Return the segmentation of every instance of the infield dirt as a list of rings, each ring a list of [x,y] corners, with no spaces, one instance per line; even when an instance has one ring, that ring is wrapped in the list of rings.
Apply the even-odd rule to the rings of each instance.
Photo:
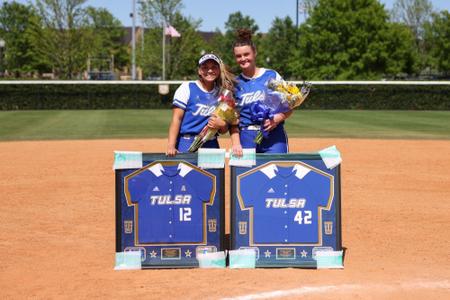
[[[395,299],[450,299],[450,141],[410,140],[306,139],[290,139],[290,152],[312,152],[335,144],[343,155],[342,171],[342,195],[343,245],[345,250],[344,270],[268,269],[236,270],[184,269],[128,271],[114,271],[115,239],[114,173],[112,169],[114,150],[132,150],[146,152],[165,152],[165,139],[139,140],[43,141],[35,142],[0,142],[0,195],[1,199],[0,222],[0,298],[35,298],[39,299],[64,298],[120,298],[169,299],[173,298],[194,299],[248,296],[247,298],[274,298],[343,299],[353,298],[372,299],[384,298]],[[229,231],[229,203],[227,199],[227,231]],[[228,140],[221,140],[222,146],[228,146]]]

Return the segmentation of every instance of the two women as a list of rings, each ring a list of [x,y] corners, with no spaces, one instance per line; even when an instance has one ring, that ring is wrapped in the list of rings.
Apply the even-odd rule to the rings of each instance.
[[[290,116],[292,112],[276,114],[273,119],[265,120],[262,125],[252,120],[251,104],[263,100],[266,96],[266,83],[270,78],[281,79],[281,77],[276,71],[256,66],[256,60],[257,52],[249,30],[241,29],[233,46],[234,57],[242,72],[238,77],[234,88],[231,86],[234,80],[233,75],[227,71],[225,66],[215,54],[206,54],[199,59],[199,81],[183,83],[176,91],[173,103],[173,116],[169,131],[169,138],[167,155],[173,156],[178,152],[186,152],[195,137],[207,123],[211,128],[217,128],[222,134],[228,130],[227,124],[219,118],[211,114],[214,109],[215,103],[212,98],[216,97],[220,89],[224,87],[235,92],[236,99],[240,115],[240,121],[238,126],[232,126],[230,130],[232,143],[232,150],[235,155],[242,155],[242,148],[256,148],[256,153],[288,153],[288,147],[287,136],[283,125],[285,120]],[[269,134],[260,144],[256,144],[254,140],[262,126]],[[220,148],[216,138],[204,144],[202,148]]]

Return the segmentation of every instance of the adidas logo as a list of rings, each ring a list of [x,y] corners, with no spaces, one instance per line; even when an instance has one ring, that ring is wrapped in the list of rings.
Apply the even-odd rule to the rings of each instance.
[[[182,191],[186,191],[186,189],[185,185],[182,185],[181,190]]]
[[[272,189],[274,188],[270,188],[267,192],[268,193],[274,193],[276,192]]]
[[[156,185],[153,189],[153,191],[160,191],[158,187]]]

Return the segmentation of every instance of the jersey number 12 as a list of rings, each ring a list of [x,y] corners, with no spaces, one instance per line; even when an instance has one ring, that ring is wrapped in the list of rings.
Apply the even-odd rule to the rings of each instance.
[[[191,208],[187,207],[181,207],[183,208],[179,208],[179,220],[180,222],[185,221],[191,221]]]

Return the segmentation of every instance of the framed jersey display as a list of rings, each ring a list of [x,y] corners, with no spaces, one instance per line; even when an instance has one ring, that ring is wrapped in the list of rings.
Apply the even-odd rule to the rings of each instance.
[[[299,267],[316,267],[315,252],[324,250],[337,251],[342,250],[341,235],[340,176],[340,165],[332,169],[327,168],[319,154],[256,154],[256,164],[252,167],[231,167],[231,249],[256,249],[256,267],[280,267],[284,266]]]
[[[224,240],[224,169],[202,169],[197,166],[197,154],[180,154],[173,158],[169,158],[163,154],[144,154],[142,156],[142,168],[124,168],[116,169],[116,252],[141,251],[141,261],[144,268],[159,267],[194,267],[199,265],[195,253],[223,251]]]

